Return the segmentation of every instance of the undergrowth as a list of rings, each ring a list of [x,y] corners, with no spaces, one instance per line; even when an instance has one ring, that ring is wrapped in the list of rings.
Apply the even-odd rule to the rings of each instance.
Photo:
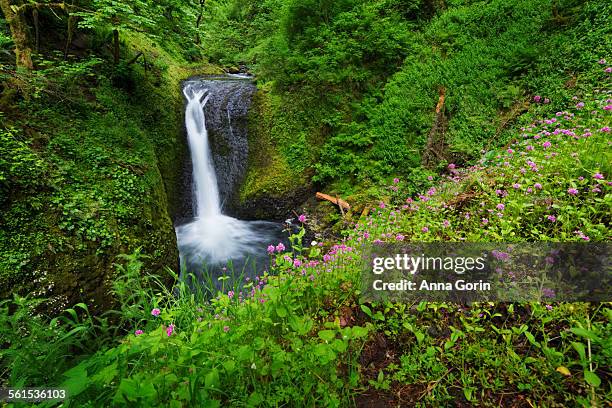
[[[486,153],[478,164],[464,169],[451,162],[443,174],[431,177],[431,187],[416,195],[398,178],[389,184],[386,198],[345,232],[343,242],[302,244],[304,229],[294,239],[293,249],[272,245],[268,249],[273,267],[267,273],[210,297],[179,279],[174,290],[139,283],[143,264],[138,254],[127,257],[114,289],[124,304],[113,324],[93,323],[86,313],[59,324],[44,326],[37,319],[24,319],[25,301],[19,299],[2,308],[7,335],[14,335],[26,327],[26,340],[10,341],[1,354],[5,375],[17,384],[35,386],[42,378],[69,391],[68,406],[223,406],[327,406],[366,405],[373,401],[420,406],[445,406],[454,402],[484,406],[600,406],[610,399],[610,336],[612,313],[608,303],[558,303],[552,295],[547,303],[473,303],[468,305],[434,302],[398,303],[361,301],[361,253],[369,246],[384,242],[413,241],[523,242],[528,241],[610,241],[610,133],[612,102],[605,60],[599,66],[602,86],[595,92],[577,95],[572,105],[552,116],[535,119],[547,95],[537,95],[535,107],[507,147]],[[83,348],[85,355],[50,368],[40,364],[29,372],[22,354],[38,356],[44,362],[83,344],[96,330],[105,341],[95,344],[99,351]],[[48,338],[57,339],[49,355],[45,349]],[[124,336],[116,333],[117,327],[132,332]]]

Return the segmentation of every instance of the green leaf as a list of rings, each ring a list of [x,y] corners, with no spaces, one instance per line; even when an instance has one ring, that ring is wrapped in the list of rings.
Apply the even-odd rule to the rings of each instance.
[[[228,374],[230,374],[233,372],[234,372],[236,365],[234,361],[233,360],[230,360],[223,362],[223,367]]]
[[[118,374],[117,363],[116,361],[110,365],[104,368],[92,377],[92,381],[96,382],[100,382],[105,385],[108,385],[112,381],[113,381]]]
[[[529,331],[525,331],[524,334],[530,343],[535,346],[539,348],[540,346],[540,344],[536,341],[534,336]]]
[[[385,317],[381,311],[379,311],[374,314],[375,315],[371,317],[376,320],[385,321]]]
[[[205,384],[206,388],[218,389],[219,385],[219,377],[218,370],[214,367],[205,377]]]
[[[571,342],[572,345],[577,352],[580,358],[581,364],[584,366],[582,367],[586,366],[586,356],[585,347],[582,343],[576,342]]]
[[[62,384],[60,388],[66,389],[67,393],[72,397],[76,396],[82,392],[88,387],[89,383],[89,379],[87,373],[86,366],[80,365],[71,369],[64,374],[68,377]]]
[[[261,404],[264,400],[263,396],[258,392],[254,392],[249,396],[247,404],[250,406],[257,406]]]
[[[352,326],[352,338],[356,339],[357,338],[367,337],[369,331],[367,327],[356,326]]]
[[[368,306],[364,305],[360,305],[361,309],[368,317],[372,318],[372,313],[371,309]]]
[[[322,330],[318,332],[318,336],[322,339],[327,342],[331,342],[335,337],[336,336],[336,332],[332,330]]]
[[[342,353],[345,352],[348,346],[348,343],[342,340],[338,339],[337,339],[333,341],[332,346],[336,352]]]
[[[600,339],[593,331],[578,327],[575,327],[570,329],[571,332],[579,336],[585,337],[595,341],[599,341]]]
[[[287,310],[286,308],[282,306],[278,306],[276,309],[276,312],[279,317],[282,318],[286,317],[288,314]]]
[[[140,396],[139,391],[139,382],[129,378],[125,378],[121,380],[121,381],[116,394],[115,393],[114,401],[118,403],[123,402],[125,398],[130,401],[134,401]]]
[[[157,394],[152,382],[141,382],[139,386],[139,393],[140,397],[148,398],[155,398]]]
[[[593,372],[589,370],[584,370],[584,375],[585,381],[589,384],[594,387],[599,387],[601,383],[601,379],[598,376],[598,375]]]
[[[471,401],[473,396],[474,388],[470,387],[467,387],[463,389],[464,397],[465,395],[466,400]]]

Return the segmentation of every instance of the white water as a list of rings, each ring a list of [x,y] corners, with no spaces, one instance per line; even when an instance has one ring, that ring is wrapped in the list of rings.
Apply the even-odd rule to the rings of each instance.
[[[218,186],[212,156],[210,150],[204,108],[209,99],[208,90],[198,88],[197,83],[187,83],[183,91],[188,102],[185,113],[185,122],[192,161],[193,179],[194,221],[176,228],[176,233],[182,260],[190,264],[224,264],[230,260],[239,261],[256,254],[265,256],[265,246],[277,238],[273,230],[278,228],[278,224],[260,221],[252,222],[243,221],[222,214]]]
[[[195,90],[188,85],[183,90],[188,102],[185,115],[185,121],[191,154],[193,170],[194,190],[195,218],[202,217],[208,218],[218,216],[221,212],[217,182],[209,146],[205,117],[203,109],[208,101],[209,95],[204,96],[209,90]]]

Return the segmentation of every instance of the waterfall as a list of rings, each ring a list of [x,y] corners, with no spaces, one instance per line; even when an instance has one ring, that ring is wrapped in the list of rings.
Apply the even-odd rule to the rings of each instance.
[[[183,91],[187,102],[185,110],[185,124],[192,165],[192,179],[191,198],[193,202],[193,218],[187,223],[176,227],[177,240],[182,261],[192,273],[194,269],[204,269],[209,270],[211,266],[223,266],[229,262],[242,267],[251,260],[267,260],[265,247],[269,244],[280,241],[282,225],[265,221],[243,221],[223,214],[220,193],[220,187],[215,168],[224,170],[220,173],[225,184],[235,183],[237,176],[228,173],[235,173],[235,167],[245,166],[246,154],[241,150],[249,147],[244,134],[244,141],[236,141],[236,133],[232,127],[232,120],[240,119],[231,116],[246,115],[246,109],[232,109],[224,105],[233,94],[239,105],[245,103],[245,94],[238,90],[247,85],[252,86],[245,78],[235,79],[226,77],[213,80],[195,80],[186,82]],[[217,134],[225,133],[232,150],[239,155],[235,157],[213,156],[206,119],[207,112],[213,116]],[[234,186],[221,185],[225,191],[231,191]]]
[[[188,102],[185,114],[185,121],[192,162],[194,187],[193,185],[193,198],[196,218],[208,218],[217,216],[221,214],[219,194],[215,172],[210,151],[205,117],[203,109],[208,101],[209,97],[208,93],[208,89],[200,90],[194,90],[187,84],[183,90]]]

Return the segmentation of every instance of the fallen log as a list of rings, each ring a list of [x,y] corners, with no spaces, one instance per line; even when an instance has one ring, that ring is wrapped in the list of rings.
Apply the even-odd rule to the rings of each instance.
[[[348,210],[346,211],[350,210],[350,205],[345,201],[340,198],[331,196],[320,192],[316,192],[316,198],[320,200],[326,200],[334,204],[339,206],[341,209],[341,211]]]

